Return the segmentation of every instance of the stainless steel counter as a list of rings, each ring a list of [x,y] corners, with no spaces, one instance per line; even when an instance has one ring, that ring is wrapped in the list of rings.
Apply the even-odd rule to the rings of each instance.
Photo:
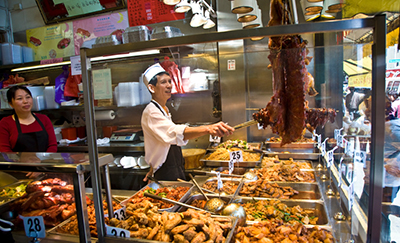
[[[115,142],[103,145],[97,145],[99,153],[121,153],[128,152],[126,153],[133,152],[143,152],[144,154],[144,142],[135,143],[125,142],[113,143]],[[58,146],[58,152],[87,152],[88,148],[87,144],[83,143],[75,143],[77,144],[59,145]]]

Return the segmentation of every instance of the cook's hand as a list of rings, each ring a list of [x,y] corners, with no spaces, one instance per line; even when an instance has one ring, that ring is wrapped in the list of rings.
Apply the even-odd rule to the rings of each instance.
[[[153,176],[153,168],[151,165],[150,168],[149,172],[148,172],[143,180],[144,182],[149,181],[150,182],[150,180],[148,178],[148,176]]]
[[[219,122],[211,125],[209,125],[209,134],[213,136],[216,136],[221,137],[231,135],[235,130],[234,128],[230,126],[223,122]]]

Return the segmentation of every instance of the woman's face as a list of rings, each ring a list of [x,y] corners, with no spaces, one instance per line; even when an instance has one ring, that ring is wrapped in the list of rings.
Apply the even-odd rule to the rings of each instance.
[[[13,107],[16,112],[17,113],[26,112],[30,112],[32,108],[33,103],[33,99],[32,98],[25,90],[19,89],[18,89],[15,94],[14,98],[13,98],[11,103],[11,107]]]

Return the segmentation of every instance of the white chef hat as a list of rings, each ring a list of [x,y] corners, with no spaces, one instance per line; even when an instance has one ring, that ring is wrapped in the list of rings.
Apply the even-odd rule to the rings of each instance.
[[[147,68],[143,74],[143,81],[146,86],[148,86],[149,83],[152,78],[158,74],[164,72],[166,72],[164,68],[163,69],[159,63],[155,63],[157,64],[154,64],[148,68]]]

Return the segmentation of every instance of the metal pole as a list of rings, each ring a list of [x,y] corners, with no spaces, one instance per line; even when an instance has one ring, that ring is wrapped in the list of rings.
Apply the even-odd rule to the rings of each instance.
[[[106,196],[107,205],[108,211],[108,215],[110,220],[114,217],[114,213],[112,201],[111,186],[111,184],[109,172],[109,168],[108,164],[103,167],[104,169],[105,190]]]
[[[383,177],[384,145],[385,135],[385,83],[386,61],[386,15],[377,15],[374,19],[375,23],[373,33],[374,39],[374,43],[372,47],[372,63],[373,67],[372,72],[372,121],[371,150],[370,183],[368,214],[367,242],[375,243],[380,241],[381,221],[381,213],[383,189],[382,187]]]
[[[86,55],[86,48],[82,48],[80,51],[81,61],[82,77],[84,97],[84,105],[86,124],[88,147],[88,151],[92,176],[91,177],[96,219],[98,237],[98,241],[101,243],[105,241],[104,237],[106,236],[105,226],[103,206],[102,198],[101,185],[101,172],[99,164],[97,144],[97,140],[96,125],[94,115],[94,103],[92,95],[93,93],[93,86],[91,80],[91,64],[89,60]]]
[[[91,237],[89,223],[85,192],[85,186],[83,172],[77,169],[77,172],[74,176],[73,174],[74,190],[76,206],[77,217],[79,228],[79,236],[80,242],[84,242],[89,243],[91,242]]]

